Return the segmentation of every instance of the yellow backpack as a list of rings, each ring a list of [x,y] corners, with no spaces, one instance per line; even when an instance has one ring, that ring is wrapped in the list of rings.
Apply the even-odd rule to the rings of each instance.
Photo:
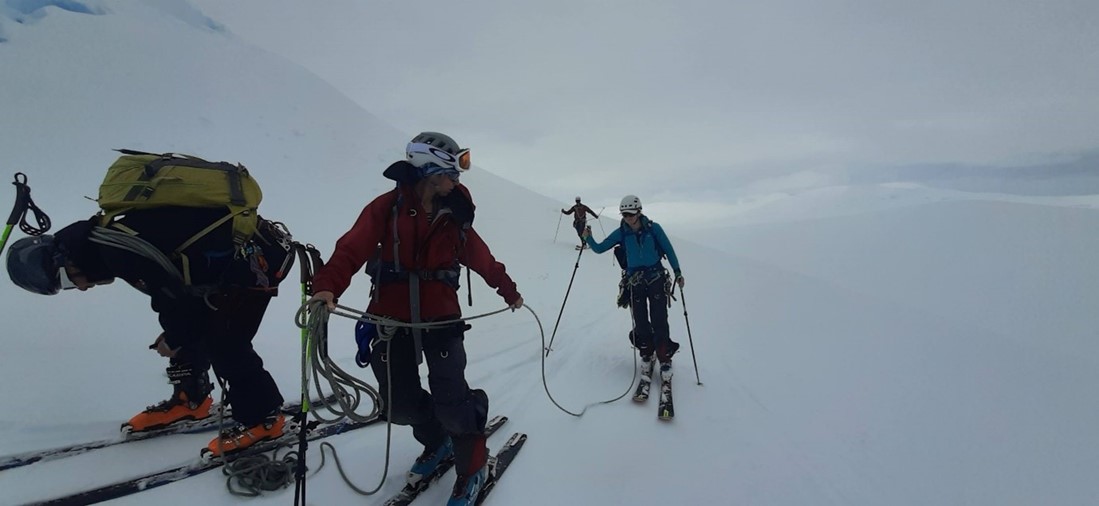
[[[123,154],[109,168],[99,189],[100,225],[106,227],[118,216],[130,211],[172,206],[179,207],[226,208],[226,215],[190,238],[174,250],[175,255],[183,257],[185,276],[189,278],[186,257],[181,253],[190,245],[226,222],[232,219],[233,243],[240,249],[255,235],[257,229],[258,207],[263,196],[259,185],[243,165],[224,162],[212,162],[192,156],[169,153],[156,154],[127,150],[116,150]]]

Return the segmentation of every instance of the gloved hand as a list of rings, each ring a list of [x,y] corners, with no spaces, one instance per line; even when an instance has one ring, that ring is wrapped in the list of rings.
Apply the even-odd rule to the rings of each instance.
[[[675,281],[681,289],[683,288],[685,284],[685,280],[683,276],[678,274]]]
[[[362,368],[366,368],[370,365],[372,356],[371,347],[372,342],[377,336],[377,324],[360,321],[356,324],[355,333],[355,339],[357,344],[358,350],[355,356],[355,361],[358,366]]]
[[[591,227],[587,225],[581,235],[581,238],[585,240],[586,241],[591,235]]]
[[[161,333],[157,338],[153,344],[148,347],[151,349],[155,349],[159,355],[168,358],[173,358],[179,350],[179,348],[172,349],[166,341],[164,333]]]

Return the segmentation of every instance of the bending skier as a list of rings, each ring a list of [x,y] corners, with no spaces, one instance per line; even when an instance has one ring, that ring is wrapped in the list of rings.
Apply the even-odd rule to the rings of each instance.
[[[332,257],[313,277],[314,300],[325,300],[333,309],[336,299],[346,291],[353,276],[365,265],[375,287],[367,312],[405,322],[449,321],[462,317],[457,294],[460,266],[464,265],[481,275],[513,309],[522,307],[523,300],[502,264],[496,261],[478,233],[472,227],[474,206],[467,188],[459,183],[460,174],[470,168],[468,149],[461,149],[453,139],[440,133],[424,132],[413,138],[406,148],[407,160],[394,163],[383,174],[397,182],[397,188],[376,198],[363,209],[353,227],[337,241]],[[430,476],[443,459],[453,456],[457,477],[448,506],[473,505],[487,477],[487,451],[485,431],[489,399],[483,390],[471,390],[465,378],[466,354],[462,340],[469,326],[461,323],[433,329],[378,327],[370,360],[384,405],[393,423],[412,426],[414,438],[425,447],[407,476],[410,486]],[[426,357],[430,394],[421,387],[418,365]]]
[[[171,362],[166,371],[174,390],[171,397],[134,416],[123,428],[137,432],[157,429],[185,420],[198,420],[211,416],[212,386],[207,370],[212,365],[216,374],[228,383],[227,399],[237,424],[211,441],[206,450],[216,456],[245,448],[257,442],[278,437],[283,434],[284,418],[280,411],[284,399],[252,344],[275,287],[264,289],[238,282],[247,280],[254,261],[280,263],[281,259],[236,255],[231,223],[223,220],[225,209],[165,207],[129,212],[104,227],[99,225],[99,216],[71,224],[54,234],[23,238],[10,247],[6,266],[13,283],[36,294],[53,295],[68,289],[83,291],[121,279],[148,295],[163,330],[151,347]],[[179,246],[198,236],[174,261],[168,259]],[[175,273],[167,269],[186,269],[191,280],[188,285]],[[220,220],[221,225],[203,235],[199,233]],[[179,257],[193,259],[189,266],[179,264]],[[270,255],[277,249],[264,245]]]
[[[671,291],[671,281],[661,259],[666,255],[673,270],[674,280],[681,288],[685,284],[675,252],[661,226],[642,214],[641,202],[636,196],[628,195],[619,203],[622,220],[618,228],[614,230],[600,243],[593,240],[590,227],[584,230],[582,237],[595,253],[602,253],[616,246],[621,246],[625,251],[626,265],[622,266],[624,270],[625,284],[634,325],[630,338],[639,351],[642,364],[642,376],[646,381],[651,379],[654,353],[661,364],[661,375],[664,380],[670,380],[672,376],[672,357],[680,346],[670,338],[668,320],[669,295]]]

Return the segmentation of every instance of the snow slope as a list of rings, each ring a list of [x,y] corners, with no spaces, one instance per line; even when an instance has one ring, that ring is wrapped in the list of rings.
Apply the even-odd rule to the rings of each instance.
[[[1092,504],[1099,500],[1097,410],[1090,393],[1099,379],[1087,341],[1053,347],[1003,331],[1018,324],[1003,311],[986,314],[984,299],[1000,286],[951,299],[956,312],[904,303],[901,282],[868,293],[795,264],[779,265],[765,241],[744,241],[730,255],[675,238],[687,282],[687,305],[701,386],[697,385],[681,305],[671,309],[672,333],[685,345],[677,360],[677,420],[658,422],[653,401],[643,407],[626,400],[592,407],[579,419],[557,410],[543,391],[540,330],[525,310],[477,321],[467,340],[470,383],[489,391],[492,412],[512,416],[506,431],[525,430],[531,438],[491,500],[492,504],[743,504],[763,505]],[[263,214],[287,222],[298,238],[327,252],[368,200],[391,185],[379,175],[411,132],[396,132],[299,67],[243,42],[183,1],[66,1],[33,10],[34,2],[7,1],[0,22],[6,41],[0,44],[0,168],[28,173],[35,199],[59,227],[95,212],[91,196],[116,147],[185,152],[246,163],[264,186]],[[0,455],[112,436],[119,422],[167,395],[162,361],[145,347],[159,331],[144,298],[120,284],[47,298],[27,294],[0,280],[5,330],[0,338]],[[572,412],[626,392],[634,373],[627,314],[613,306],[618,273],[609,256],[583,254],[545,372],[550,392]],[[476,227],[512,274],[549,333],[578,258],[566,225],[554,243],[559,204],[476,168],[463,178],[478,203]],[[113,448],[0,473],[0,504],[24,504],[193,459],[210,435],[189,435]],[[967,207],[964,224],[949,206],[908,207],[904,216],[922,231],[981,225],[991,230],[1051,230],[1010,244],[1024,246],[1094,226],[1089,214],[1049,222],[1045,208]],[[847,272],[894,273],[903,280],[929,275],[907,252],[889,252],[864,231],[889,227],[895,217],[837,218],[815,245],[827,245],[829,237],[862,237],[868,244],[848,250]],[[290,284],[272,306],[255,344],[288,398],[298,390],[299,335],[291,320],[299,300]],[[115,501],[119,504],[287,504],[293,493],[285,490],[246,500],[229,496],[220,473],[208,474]],[[382,476],[386,446],[385,428],[375,427],[332,439],[349,474],[361,488],[372,488]],[[344,485],[330,463],[309,481],[310,504],[379,504],[383,498],[361,498]],[[1092,244],[1085,239],[1056,243],[1063,253],[1047,265],[1051,292],[1070,288],[1069,268],[1085,273]],[[1018,260],[997,250],[1002,234],[969,238],[984,256],[945,256],[932,266],[964,272]],[[399,489],[405,468],[420,450],[405,427],[394,429],[387,494]],[[1085,303],[1096,299],[1093,286],[1078,285],[1079,304],[1059,308],[1057,333],[1091,324]],[[352,364],[351,322],[332,323],[332,353],[348,369],[372,377]],[[501,308],[504,303],[475,279],[473,315]],[[960,237],[929,232],[921,236],[928,251],[948,250]],[[344,300],[365,302],[368,285],[359,278]],[[447,479],[420,502],[442,504],[447,493]],[[35,22],[17,22],[12,6],[21,7]],[[995,280],[1007,271],[989,269],[981,278]],[[317,463],[317,445],[311,445],[310,462]]]

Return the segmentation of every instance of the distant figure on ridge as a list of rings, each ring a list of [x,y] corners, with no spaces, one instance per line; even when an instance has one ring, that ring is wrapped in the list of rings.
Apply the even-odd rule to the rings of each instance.
[[[572,214],[574,216],[573,221],[573,225],[578,235],[581,239],[581,243],[575,248],[579,250],[588,246],[583,242],[583,233],[586,226],[588,214],[596,218],[600,217],[587,206],[581,203],[581,197],[577,196],[575,199],[575,205],[566,210],[562,209],[561,212],[566,215]]]

